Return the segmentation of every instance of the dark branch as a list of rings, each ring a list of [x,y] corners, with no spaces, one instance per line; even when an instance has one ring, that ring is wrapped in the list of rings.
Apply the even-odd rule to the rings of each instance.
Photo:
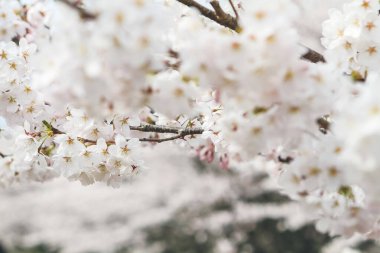
[[[187,128],[173,127],[153,125],[142,125],[138,126],[130,126],[130,129],[134,131],[146,132],[155,133],[170,133],[175,135],[165,138],[140,138],[139,140],[142,142],[154,142],[159,143],[178,139],[182,139],[186,136],[192,136],[201,134],[205,131],[201,128]],[[45,121],[44,120],[44,125],[54,134],[67,134],[61,131]],[[96,144],[96,140],[92,140],[80,137],[77,137],[77,140],[85,143],[92,144]],[[110,141],[106,143],[109,145],[114,144],[114,141]],[[0,155],[1,157],[1,152]]]
[[[301,56],[301,59],[307,60],[314,63],[322,62],[326,62],[323,56],[319,53],[309,48],[307,48],[308,50],[308,52]]]
[[[179,2],[187,6],[192,8],[196,8],[203,16],[208,18],[223,26],[231,29],[232,30],[237,31],[239,27],[238,24],[237,19],[226,13],[222,10],[222,12],[225,14],[221,15],[220,16],[221,12],[219,14],[214,11],[211,10],[200,4],[194,0],[176,0]],[[215,0],[210,3],[212,4],[216,2]]]
[[[169,127],[165,126],[147,125],[141,125],[143,126],[133,127],[131,125],[130,129],[132,130],[144,132],[165,133],[171,133],[176,134],[170,137],[164,138],[140,138],[139,140],[143,142],[154,142],[159,143],[167,141],[170,141],[178,139],[182,139],[186,136],[192,136],[201,134],[205,131],[204,130],[200,128],[187,128]]]
[[[56,134],[67,134],[54,127],[50,124],[49,125],[50,129],[51,129],[53,134],[55,135]],[[43,124],[46,126],[46,123]]]
[[[164,138],[140,138],[139,140],[142,142],[150,142],[155,143],[153,142],[159,143],[167,141],[170,141],[178,139],[183,139],[184,137],[184,135],[178,134],[170,137]]]
[[[214,0],[210,2],[211,5],[215,11],[216,15],[220,18],[224,18],[226,14],[220,5],[218,1],[219,0]]]
[[[150,125],[143,125],[139,126],[130,126],[130,129],[136,131],[146,132],[163,133],[172,133],[176,134],[189,135],[202,134],[204,130],[201,128],[188,128],[170,127],[166,126]]]
[[[159,143],[167,141],[170,141],[182,138],[184,137],[181,135],[174,135],[174,136],[166,138],[140,138],[139,140],[142,142],[154,142]]]
[[[97,15],[89,12],[82,8],[79,4],[79,3],[72,2],[68,0],[57,0],[63,3],[67,6],[78,12],[80,16],[83,20],[93,20],[97,18]]]

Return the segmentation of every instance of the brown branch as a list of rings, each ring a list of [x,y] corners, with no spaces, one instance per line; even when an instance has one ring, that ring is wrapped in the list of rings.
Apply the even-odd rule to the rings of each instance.
[[[142,142],[154,142],[159,143],[167,141],[170,141],[178,139],[182,139],[187,135],[178,134],[170,137],[164,138],[140,138],[139,140]]]
[[[308,50],[308,52],[301,56],[301,60],[302,59],[315,63],[322,62],[326,62],[323,56],[319,53],[311,49],[306,47]]]
[[[226,14],[220,5],[218,0],[214,0],[210,2],[210,3],[214,10],[216,14],[219,18],[225,18]]]
[[[142,142],[154,142],[159,143],[167,141],[170,141],[182,138],[184,137],[180,135],[174,135],[174,136],[166,138],[140,138],[139,140]]]
[[[211,10],[200,4],[194,0],[176,0],[179,2],[187,6],[192,8],[196,8],[203,16],[223,26],[232,29],[230,30],[238,31],[239,27],[238,24],[237,19],[226,13],[222,10],[224,14],[223,15],[219,15],[214,11]],[[216,2],[215,0],[210,3]]]
[[[67,133],[63,132],[56,128],[51,125],[51,129],[54,135],[55,134],[65,134]]]
[[[186,136],[192,136],[201,134],[205,131],[201,128],[187,128],[169,127],[165,126],[147,125],[141,125],[143,126],[134,127],[130,126],[131,131],[132,130],[144,132],[165,133],[175,133],[175,135],[170,137],[164,138],[140,138],[139,140],[143,142],[154,142],[159,143],[167,141],[170,141],[178,139],[182,139]]]
[[[0,156],[1,158],[5,158],[7,156],[5,155],[4,154],[0,152]]]
[[[171,133],[175,135],[165,138],[140,138],[139,140],[142,142],[154,142],[159,143],[178,139],[182,139],[186,136],[192,136],[201,134],[205,131],[201,128],[187,128],[173,127],[154,125],[150,125],[146,125],[134,126],[130,126],[130,129],[134,131],[146,132],[155,133]],[[96,144],[96,140],[92,140],[80,137],[77,137],[77,140],[85,143]],[[67,134],[59,130],[51,125],[49,125],[49,130],[50,128],[53,134]],[[110,141],[106,143],[109,145],[114,144],[114,141]],[[43,123],[46,125],[47,123]]]
[[[186,136],[192,136],[201,134],[205,131],[201,128],[191,128],[169,127],[165,126],[147,125],[142,125],[136,127],[130,126],[131,131],[132,130],[144,132],[165,133],[171,133],[176,134],[170,137],[164,138],[141,138],[140,141],[153,142],[161,143],[162,142],[174,140],[178,139],[182,139]]]
[[[80,16],[83,20],[93,20],[97,18],[97,15],[93,13],[91,13],[82,8],[79,4],[79,1],[78,3],[72,2],[69,0],[57,0],[63,3],[67,6],[78,12]]]
[[[146,124],[148,125],[134,126],[130,126],[130,129],[136,131],[146,132],[163,133],[170,133],[188,135],[202,134],[204,130],[201,128],[188,128],[172,127],[156,125],[150,125]]]

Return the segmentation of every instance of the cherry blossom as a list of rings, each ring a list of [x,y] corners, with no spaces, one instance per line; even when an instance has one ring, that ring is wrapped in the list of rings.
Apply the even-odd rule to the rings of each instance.
[[[308,211],[319,229],[335,235],[351,236],[356,233],[371,237],[379,235],[379,189],[375,180],[379,166],[380,108],[378,93],[380,50],[380,35],[379,2],[374,0],[353,0],[326,12],[328,19],[323,22],[321,40],[325,50],[319,53],[303,45],[298,24],[303,11],[293,0],[275,0],[271,1],[249,0],[221,2],[214,0],[202,3],[191,0],[132,0],[127,3],[121,0],[74,1],[60,0],[0,1],[0,115],[7,124],[0,129],[0,186],[8,186],[17,182],[44,181],[60,176],[79,181],[85,185],[100,182],[116,187],[147,169],[141,150],[152,152],[163,142],[170,142],[170,147],[198,157],[202,161],[218,163],[221,168],[239,171],[252,170],[268,173],[280,192],[287,195]]]

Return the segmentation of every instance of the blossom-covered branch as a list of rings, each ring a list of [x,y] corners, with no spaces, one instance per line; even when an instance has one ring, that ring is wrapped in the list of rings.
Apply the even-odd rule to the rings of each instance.
[[[238,32],[241,28],[239,27],[238,18],[238,12],[232,2],[230,1],[232,8],[235,13],[236,17],[234,17],[224,11],[220,5],[218,0],[212,0],[210,3],[214,10],[213,11],[200,4],[194,0],[176,0],[179,2],[189,7],[196,8],[203,16],[208,18],[223,26],[231,29]],[[321,62],[325,62],[323,55],[311,49],[304,46],[309,51],[300,57],[303,59],[315,63]]]
[[[220,5],[218,0],[212,0],[210,3],[214,10],[215,11],[211,10],[194,0],[176,0],[179,2],[189,7],[197,9],[203,16],[223,26],[235,31],[239,31],[241,28],[239,27],[238,16],[239,18],[238,12],[232,1],[233,0],[228,0],[235,14],[235,17],[232,16],[223,10],[223,9]],[[97,15],[93,13],[87,11],[79,5],[80,2],[72,2],[69,0],[58,0],[60,1],[78,12],[81,18],[85,20],[91,20],[96,19]],[[311,49],[304,46],[309,51],[300,57],[303,59],[314,63],[321,62],[325,62],[323,55]]]
[[[154,142],[158,143],[180,139],[184,138],[186,136],[190,136],[199,135],[203,133],[205,129],[199,128],[187,128],[173,127],[157,125],[151,125],[145,124],[147,125],[133,126],[129,126],[130,130],[135,131],[154,133],[169,134],[167,133],[176,134],[172,136],[165,138],[138,138],[142,142]],[[54,127],[46,121],[43,121],[43,123],[46,127],[53,135],[60,134],[66,134],[66,133]],[[77,137],[79,141],[85,143],[89,143],[96,144],[96,140],[92,140],[85,138]],[[114,142],[112,141],[107,144],[114,144]],[[4,156],[1,154],[0,152],[0,156]]]

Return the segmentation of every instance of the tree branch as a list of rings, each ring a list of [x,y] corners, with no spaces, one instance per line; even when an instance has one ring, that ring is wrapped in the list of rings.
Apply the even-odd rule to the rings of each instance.
[[[132,130],[144,132],[165,133],[175,133],[176,135],[170,137],[164,138],[140,138],[139,140],[143,142],[154,142],[159,143],[167,141],[170,141],[178,139],[182,139],[186,136],[192,136],[201,134],[205,131],[201,128],[187,128],[169,127],[165,126],[147,125],[141,125],[143,126],[134,127],[130,126],[131,131]]]
[[[78,12],[80,16],[83,20],[93,20],[97,18],[97,15],[93,13],[91,13],[82,8],[79,4],[79,1],[76,2],[78,3],[72,2],[69,0],[57,0],[63,3],[67,6]]]
[[[155,125],[151,125],[145,124],[147,125],[134,126],[130,126],[130,129],[134,131],[146,132],[155,133],[171,133],[176,135],[165,138],[140,138],[139,140],[142,142],[154,142],[159,143],[178,139],[182,139],[186,136],[192,136],[201,134],[205,131],[201,128],[188,128],[172,127]],[[43,123],[48,129],[52,131],[53,134],[67,134],[61,131],[45,121]],[[78,140],[84,143],[96,144],[96,140],[92,140],[80,137],[77,137]],[[114,144],[114,140],[106,143],[109,145]],[[1,157],[1,152],[0,155]]]
[[[301,59],[307,60],[314,63],[322,62],[326,62],[323,56],[319,53],[311,49],[306,47],[308,50],[308,52],[301,56]]]
[[[134,126],[130,126],[130,129],[136,131],[146,132],[163,133],[170,133],[186,135],[191,135],[202,134],[204,130],[201,128],[185,128],[173,127],[154,125],[150,125],[146,124],[148,125]]]
[[[142,142],[154,142],[159,143],[167,141],[170,141],[178,139],[182,139],[187,135],[182,134],[178,134],[170,137],[164,138],[140,138],[139,140]]]
[[[218,1],[219,0],[214,0],[210,2],[210,3],[214,10],[216,14],[219,18],[225,18],[226,14],[222,8],[221,7]]]
[[[0,152],[0,156],[1,158],[5,158],[7,156],[5,155],[4,154]]]
[[[176,0],[179,2],[187,6],[192,8],[196,8],[203,16],[223,26],[231,29],[232,30],[237,31],[239,27],[238,24],[237,19],[226,13],[220,8],[222,12],[216,13],[217,12],[211,10],[200,4],[194,0]],[[210,4],[219,5],[219,3],[215,0],[213,0]]]

